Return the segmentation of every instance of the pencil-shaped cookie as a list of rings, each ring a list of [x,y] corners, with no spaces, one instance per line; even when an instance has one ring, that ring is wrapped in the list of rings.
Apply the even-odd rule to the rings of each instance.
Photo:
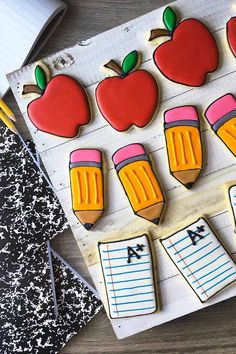
[[[77,149],[70,154],[70,176],[72,199],[72,206],[75,214],[79,220],[87,230],[91,229],[95,223],[102,215],[104,211],[103,175],[102,166],[102,152],[96,149]]]
[[[236,101],[235,97],[231,94],[226,94],[213,102],[206,110],[205,115],[213,130],[217,135],[234,155],[236,156]]]
[[[161,188],[156,176],[152,168],[151,162],[142,144],[131,144],[121,148],[117,151],[115,153],[112,158],[118,175],[127,196],[135,214],[152,222],[157,225],[161,217],[165,202]]]
[[[196,107],[192,106],[181,106],[169,110],[164,113],[164,127],[170,172],[174,177],[188,189],[191,189],[193,185],[199,176],[202,170],[202,148],[198,115]]]

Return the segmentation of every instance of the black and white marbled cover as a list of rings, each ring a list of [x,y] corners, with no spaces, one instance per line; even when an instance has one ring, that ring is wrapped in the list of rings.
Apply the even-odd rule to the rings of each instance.
[[[86,283],[56,252],[52,250],[51,258],[55,287],[55,291],[57,302],[58,314],[56,318],[54,312],[55,311],[50,270],[50,258],[48,262],[48,246],[45,242],[43,245],[25,255],[24,259],[18,263],[18,272],[17,269],[17,264],[14,272],[5,276],[3,280],[3,286],[0,293],[0,352],[3,354],[24,353],[31,354],[52,354],[56,353],[98,313],[103,306],[95,290]]]
[[[52,189],[48,184],[29,152],[18,136],[12,133],[2,124],[0,124],[0,208],[1,212],[0,217],[0,261],[6,259],[8,255],[14,253],[15,257],[19,257],[25,248],[27,243],[31,243],[36,246],[40,246],[45,242],[64,230],[68,225],[62,208],[57,198]]]

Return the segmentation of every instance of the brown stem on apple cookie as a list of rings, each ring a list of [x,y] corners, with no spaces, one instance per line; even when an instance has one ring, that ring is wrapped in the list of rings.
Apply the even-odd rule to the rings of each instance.
[[[151,41],[159,37],[165,36],[169,36],[171,35],[169,30],[165,29],[154,29],[152,30],[151,31],[150,36],[148,40]]]
[[[114,71],[120,76],[124,75],[123,74],[121,67],[113,60],[110,60],[109,62],[104,65],[104,67],[110,69]]]
[[[31,93],[36,93],[41,95],[42,93],[41,89],[36,85],[32,84],[26,84],[28,85],[23,85],[22,95],[25,95]]]

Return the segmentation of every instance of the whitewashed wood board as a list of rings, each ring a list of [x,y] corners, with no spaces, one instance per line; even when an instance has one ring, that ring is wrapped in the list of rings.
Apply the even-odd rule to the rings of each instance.
[[[176,84],[165,79],[155,67],[151,59],[154,48],[146,40],[150,28],[162,27],[162,15],[164,8],[161,8],[88,40],[43,59],[50,68],[53,75],[61,73],[70,75],[78,79],[86,87],[90,97],[93,114],[92,122],[81,129],[80,136],[73,139],[58,138],[38,131],[31,123],[26,112],[29,99],[22,99],[20,93],[20,84],[33,82],[33,63],[8,75],[10,85],[40,154],[53,185],[65,211],[75,237],[82,252],[95,284],[100,292],[102,283],[96,251],[96,241],[108,238],[123,237],[150,231],[155,245],[163,310],[158,314],[110,321],[118,338],[123,338],[236,295],[236,286],[227,289],[208,302],[201,304],[159,246],[158,238],[166,235],[185,219],[203,214],[207,216],[232,254],[236,253],[236,240],[225,201],[223,184],[236,178],[236,161],[234,157],[211,131],[205,120],[201,119],[202,135],[205,153],[205,167],[201,177],[192,191],[188,191],[169,174],[163,131],[163,111],[178,105],[192,104],[197,106],[201,115],[210,103],[219,96],[229,92],[236,94],[236,62],[226,44],[225,26],[228,19],[234,15],[232,1],[218,0],[212,1],[199,0],[198,2],[187,0],[180,0],[172,3],[181,18],[196,17],[206,23],[214,34],[219,46],[221,58],[220,68],[210,76],[207,84],[200,88],[192,88]],[[161,104],[152,123],[144,129],[133,129],[125,133],[120,133],[111,128],[99,113],[94,100],[94,94],[97,83],[105,77],[100,70],[101,65],[111,59],[121,60],[129,51],[138,49],[142,54],[142,67],[153,73],[158,81],[161,92]],[[157,228],[141,218],[135,217],[119,182],[113,167],[111,156],[119,147],[132,142],[144,143],[150,154],[165,192],[167,203],[163,223]],[[107,172],[105,177],[106,187],[106,211],[104,216],[96,225],[92,231],[88,232],[82,227],[72,212],[70,196],[68,167],[69,155],[72,150],[82,147],[95,147],[103,150],[106,158]],[[70,67],[59,70],[55,69],[54,64],[58,57],[70,53],[74,62]]]

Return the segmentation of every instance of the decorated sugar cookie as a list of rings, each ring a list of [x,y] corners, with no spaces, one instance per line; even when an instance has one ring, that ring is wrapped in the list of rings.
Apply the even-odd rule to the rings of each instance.
[[[220,291],[232,284],[236,281],[236,264],[215,233],[205,218],[202,217],[189,225],[186,226],[164,239],[160,240],[165,250],[170,258],[174,263],[182,275],[188,283],[201,302],[205,302]]]
[[[236,101],[235,97],[231,94],[227,94],[217,99],[212,103],[210,105],[205,112],[205,116],[210,124],[212,129],[233,154],[236,156]]]
[[[171,38],[158,46],[154,52],[153,57],[154,62],[157,67],[166,78],[177,83],[196,87],[201,86],[205,83],[208,73],[214,72],[218,68],[219,62],[219,53],[215,39],[207,27],[200,21],[194,18],[190,18],[183,20],[178,24],[176,15],[172,8],[167,7],[163,14],[163,22],[167,29],[155,29],[151,31],[149,41],[165,36],[170,37]]]
[[[181,107],[176,107],[164,112],[164,128],[168,158],[169,162],[170,173],[188,189],[191,189],[193,185],[199,176],[202,170],[202,148],[198,115],[196,107],[192,106],[179,106]]]
[[[138,63],[138,51],[131,51],[124,59],[121,67],[113,60],[104,65],[105,68],[113,71],[117,76],[107,78],[100,82],[96,89],[96,101],[102,115],[112,127],[118,131],[126,131],[133,125],[141,128],[147,125],[152,119],[157,108],[159,97],[159,93],[157,84],[153,76],[147,71],[142,69],[134,70]]]
[[[228,203],[230,212],[232,216],[233,226],[235,234],[236,232],[236,181],[232,182],[230,182],[226,184],[225,185],[226,195],[226,199]]]
[[[70,138],[74,137],[78,134],[80,126],[89,123],[90,119],[90,111],[88,99],[83,88],[76,80],[69,76],[62,74],[54,76],[48,82],[48,75],[49,71],[46,69],[44,64],[40,63],[35,66],[35,76],[36,84],[28,84],[23,86],[22,96],[34,94],[33,99],[28,105],[27,109],[29,118],[36,127],[38,129],[44,132],[62,137]]]
[[[228,44],[234,56],[236,57],[236,16],[234,17],[232,17],[227,23],[226,28],[226,32]]]
[[[151,247],[151,240],[146,233],[140,236],[108,242],[98,242],[99,256],[102,270],[106,293],[106,300],[105,307],[110,318],[113,319],[151,314],[160,310],[160,308],[157,297],[157,289],[156,284],[154,259]]]
[[[126,146],[125,146],[116,151],[112,158],[119,178],[127,196],[135,214],[157,225],[159,224],[164,207],[165,202],[161,187],[154,172],[149,158],[142,144],[131,144]]]
[[[72,198],[72,206],[75,214],[85,228],[85,229],[90,230],[99,218],[103,215],[104,209],[104,190],[103,181],[102,158],[102,151],[95,149],[77,149],[70,154],[70,178]]]

